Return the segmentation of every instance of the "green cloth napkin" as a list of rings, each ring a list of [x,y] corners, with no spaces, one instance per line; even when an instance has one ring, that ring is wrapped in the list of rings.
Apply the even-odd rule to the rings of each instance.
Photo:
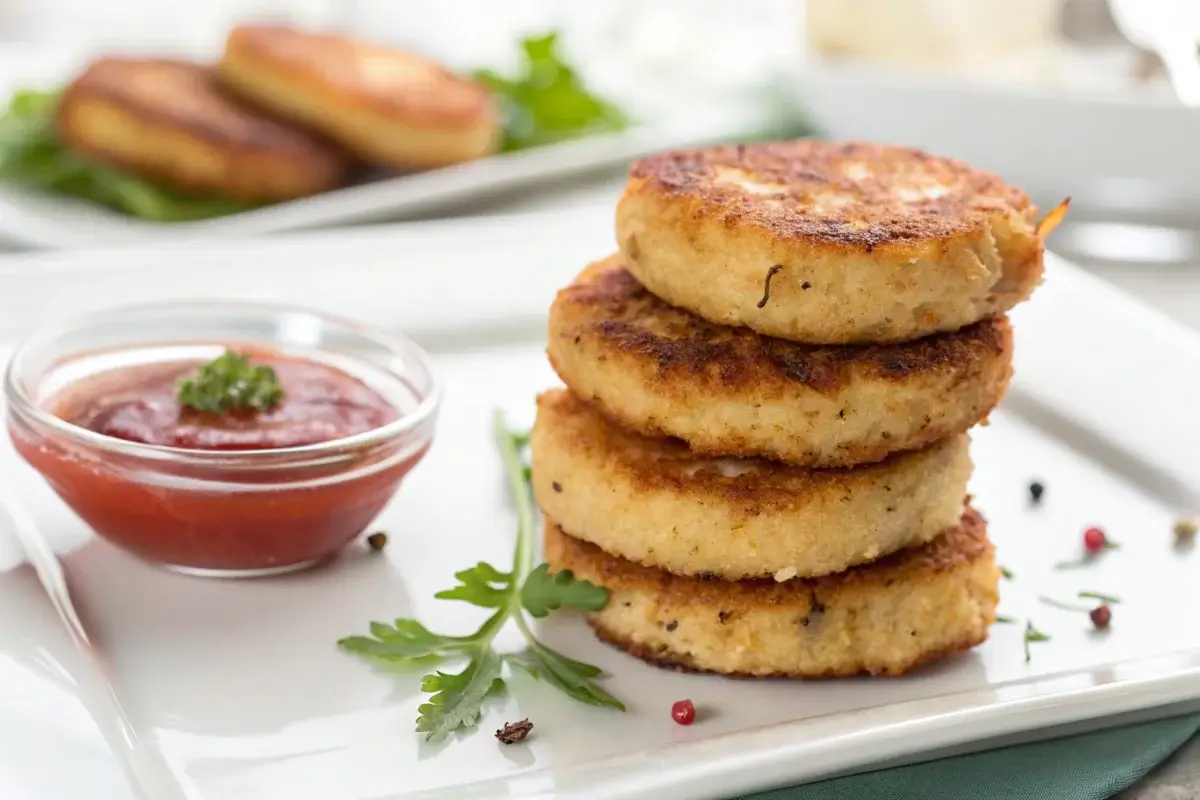
[[[1200,714],[1132,725],[1038,743],[1011,746],[984,752],[838,778],[747,796],[739,800],[961,800],[1104,800],[1131,786],[1200,731]]]

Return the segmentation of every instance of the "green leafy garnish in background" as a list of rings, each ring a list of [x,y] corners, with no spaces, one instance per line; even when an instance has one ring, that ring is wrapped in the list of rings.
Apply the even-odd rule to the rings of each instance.
[[[506,115],[503,151],[516,151],[596,133],[621,131],[631,123],[624,113],[610,102],[592,93],[559,51],[557,33],[522,39],[521,45],[522,61],[515,76],[507,78],[490,69],[476,70],[475,78],[490,89],[501,99]]]
[[[283,396],[283,390],[274,370],[267,365],[251,365],[247,356],[228,350],[220,356],[200,366],[194,374],[180,381],[178,388],[178,399],[181,406],[202,412],[219,413],[253,411],[267,411],[276,406]]]
[[[467,659],[466,666],[457,674],[436,670],[422,677],[421,689],[431,696],[418,709],[416,730],[435,742],[459,729],[477,726],[485,698],[504,687],[503,668],[504,662],[550,684],[579,702],[624,710],[624,705],[593,681],[603,674],[598,667],[566,657],[538,640],[524,615],[540,618],[561,607],[594,612],[607,604],[610,592],[564,571],[551,574],[546,564],[533,567],[536,524],[533,500],[521,453],[529,438],[508,428],[499,412],[495,417],[495,435],[519,519],[513,569],[504,573],[484,561],[455,574],[458,584],[435,595],[440,599],[457,600],[496,611],[473,633],[464,637],[435,634],[413,619],[398,619],[390,624],[371,622],[369,636],[351,636],[338,641],[341,648],[371,660],[400,665],[414,665],[442,659]],[[519,652],[500,654],[493,647],[494,638],[510,619],[523,634],[527,647]]]
[[[54,123],[58,104],[59,92],[26,90],[15,93],[0,120],[0,183],[48,190],[89,200],[143,219],[159,222],[189,221],[221,216],[251,209],[251,204],[218,198],[185,196],[119,169],[95,163],[65,147],[58,138]]]

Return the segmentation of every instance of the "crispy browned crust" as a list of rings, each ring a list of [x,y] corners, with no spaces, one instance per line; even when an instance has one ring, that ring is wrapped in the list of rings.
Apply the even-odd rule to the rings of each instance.
[[[544,543],[546,558],[556,570],[566,569],[598,578],[600,584],[614,591],[631,589],[671,597],[676,605],[718,605],[735,615],[757,607],[793,607],[800,614],[806,613],[834,593],[854,587],[892,585],[898,582],[919,582],[925,577],[954,570],[986,556],[992,550],[985,521],[978,511],[967,506],[960,524],[926,545],[892,554],[867,565],[855,567],[841,573],[813,578],[798,578],[781,582],[770,579],[723,581],[676,575],[609,555],[594,545],[568,535],[551,520],[547,520]]]
[[[731,676],[825,678],[864,674],[893,676],[970,649],[987,639],[987,626],[994,620],[996,571],[993,548],[986,535],[986,523],[978,513],[968,507],[959,526],[930,543],[836,575],[779,582],[771,580],[720,581],[677,576],[623,560],[566,534],[551,519],[545,519],[545,557],[553,571],[571,570],[575,576],[601,585],[613,592],[611,601],[630,608],[631,617],[611,617],[608,610],[591,614],[588,620],[599,638],[655,665],[687,671],[716,671]],[[716,670],[671,643],[677,618],[681,635],[686,625],[693,646],[704,637],[703,628],[731,631],[732,640],[709,640],[707,647],[763,647],[765,642],[780,643],[779,634],[769,628],[784,619],[798,627],[782,641],[794,642],[811,623],[819,636],[825,636],[817,658],[780,657],[774,663],[792,668],[763,670],[763,653],[750,653],[760,665],[753,670],[736,668],[740,658]],[[935,593],[918,602],[920,608],[944,591],[949,599],[958,588],[980,593],[979,606],[942,619],[951,621],[952,631],[934,631],[928,647],[910,646],[908,626],[936,627],[934,607],[919,616],[889,617],[890,608],[901,606],[906,595],[932,587]],[[860,610],[843,612],[851,615],[880,614],[874,628],[860,620],[852,636],[877,636],[886,641],[884,653],[865,658],[858,654],[865,642],[842,641],[838,632],[820,634],[823,625],[831,624],[828,615],[847,607]],[[667,631],[667,636],[648,636],[634,631],[646,625]],[[619,630],[605,620],[616,619],[628,629]],[[672,620],[663,628],[663,613]],[[737,633],[744,620],[750,627]]]
[[[640,356],[654,361],[664,389],[684,397],[698,390],[722,392],[787,382],[828,394],[845,387],[854,378],[868,377],[891,382],[905,381],[936,370],[967,374],[977,371],[981,361],[1008,360],[1012,346],[1011,326],[1004,316],[988,319],[958,331],[899,344],[827,346],[807,345],[759,335],[747,329],[719,326],[664,303],[648,291],[625,269],[622,255],[615,254],[586,268],[573,283],[559,292],[555,303],[566,323],[558,332],[558,338],[589,337],[602,357]]]
[[[643,434],[681,437],[696,453],[735,456],[764,456],[806,466],[839,466],[876,462],[895,452],[918,449],[977,425],[1001,399],[1011,377],[1012,331],[1006,316],[991,317],[957,331],[889,345],[814,346],[763,336],[748,329],[720,326],[670,305],[651,294],[627,270],[619,253],[589,266],[554,299],[549,318],[548,359],[563,381],[620,423]],[[714,424],[715,419],[729,420],[728,406],[742,406],[738,423]],[[888,396],[889,409],[873,405],[881,396]]]
[[[338,34],[306,31],[285,25],[250,24],[234,27],[227,40],[224,61],[271,71],[334,103],[351,105],[410,126],[434,130],[472,126],[495,115],[494,102],[488,89],[431,61],[401,49],[381,46]]]
[[[1044,246],[1034,222],[1037,211],[1024,193],[991,174],[914,149],[871,144],[795,141],[666,153],[636,162],[616,209],[616,236],[630,272],[661,299],[722,325],[745,326],[767,335],[813,344],[895,343],[955,330],[1006,312],[1029,296],[1041,282]]]
[[[159,58],[149,59],[106,57],[91,63],[66,89],[62,105],[68,108],[82,96],[101,98],[133,115],[162,126],[185,131],[199,139],[240,148],[296,151],[303,153],[325,153],[329,149],[312,136],[280,123],[244,106],[220,91],[215,71],[208,65],[180,60]]]
[[[849,468],[808,469],[755,458],[738,462],[739,477],[722,474],[717,465],[699,457],[680,439],[646,437],[605,420],[593,407],[572,392],[554,388],[538,395],[538,425],[556,423],[555,435],[570,443],[567,449],[579,453],[607,453],[611,471],[619,471],[633,489],[646,493],[668,491],[699,507],[716,503],[741,506],[751,516],[767,515],[810,505],[821,505],[836,498],[848,503],[859,488],[888,483],[889,477],[899,471],[943,460],[945,453],[954,452],[949,443],[937,453],[932,450],[896,454],[880,462]],[[553,421],[544,424],[543,417]]]
[[[101,162],[115,164],[186,192],[214,194],[253,201],[285,200],[334,188],[345,182],[351,168],[349,160],[333,146],[318,137],[277,122],[223,94],[211,66],[178,60],[107,57],[93,62],[64,90],[56,122],[58,134],[66,146]]]
[[[922,450],[897,455],[879,463],[852,468],[814,470],[765,460],[698,457],[678,440],[644,437],[614,424],[571,392],[553,389],[541,395],[530,439],[533,489],[540,508],[575,536],[622,558],[678,574],[718,576],[725,579],[808,576],[836,573],[895,551],[925,543],[958,523],[971,470],[968,435],[951,436]]]
[[[689,655],[649,646],[607,629],[595,619],[589,619],[588,624],[599,639],[631,655],[656,667],[677,672],[700,674],[718,674],[723,677],[748,680],[789,678],[796,679],[830,679],[868,675],[872,677],[902,677],[923,666],[950,658],[965,652],[983,643],[988,638],[986,628],[981,634],[966,636],[954,645],[934,651],[924,653],[902,666],[880,671],[873,671],[862,669],[836,669],[796,672],[779,672],[766,674],[731,672],[719,672],[698,667]]]
[[[843,143],[802,140],[662,153],[633,163],[629,191],[660,192],[697,201],[707,214],[720,215],[728,226],[749,224],[784,240],[807,240],[829,248],[898,250],[986,229],[990,215],[1002,210],[1020,213],[1032,208],[1028,195],[992,174],[917,149],[856,142]],[[767,202],[723,179],[728,174],[742,175],[761,185],[786,187]],[[915,189],[913,174],[945,193],[904,200],[906,190]],[[829,211],[820,211],[822,199],[836,197],[837,205]],[[860,168],[865,177],[855,177]]]

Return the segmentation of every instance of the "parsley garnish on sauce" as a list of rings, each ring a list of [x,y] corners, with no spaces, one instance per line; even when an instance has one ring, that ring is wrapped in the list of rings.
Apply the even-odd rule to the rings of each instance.
[[[178,387],[178,398],[181,406],[203,412],[222,413],[271,410],[282,400],[283,390],[274,370],[267,365],[251,365],[247,356],[226,349],[222,355],[204,364],[192,375],[182,380]]]
[[[422,677],[421,688],[429,697],[419,708],[416,729],[430,740],[439,741],[461,728],[474,728],[479,723],[485,698],[504,688],[503,665],[522,670],[582,703],[624,710],[624,705],[594,681],[603,674],[598,667],[571,658],[550,648],[537,638],[526,617],[543,618],[561,607],[591,612],[603,608],[609,600],[608,590],[574,577],[570,571],[550,572],[547,564],[533,565],[536,521],[533,499],[520,452],[529,438],[508,428],[499,412],[495,419],[495,433],[509,487],[517,510],[518,526],[513,567],[505,573],[483,561],[454,575],[459,584],[434,596],[441,599],[462,601],[493,611],[476,631],[463,637],[434,633],[414,619],[396,619],[391,623],[371,622],[368,636],[349,636],[337,642],[342,649],[368,659],[396,665],[418,665],[447,660],[466,661],[459,672],[434,670]],[[501,654],[492,646],[496,636],[510,620],[523,635],[526,649]]]

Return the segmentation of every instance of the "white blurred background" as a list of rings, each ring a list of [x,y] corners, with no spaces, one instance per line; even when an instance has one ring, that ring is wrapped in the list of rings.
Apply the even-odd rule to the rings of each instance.
[[[1043,206],[1070,194],[1076,200],[1068,223],[1055,238],[1056,249],[1098,268],[1128,272],[1132,281],[1170,282],[1177,267],[1200,264],[1200,166],[1191,153],[1200,136],[1200,111],[1178,105],[1154,55],[1129,43],[1112,21],[1108,0],[197,0],[0,0],[0,86],[30,79],[44,62],[49,74],[61,74],[61,58],[81,59],[98,51],[216,52],[231,22],[279,18],[309,26],[342,29],[439,57],[455,67],[505,66],[515,60],[520,35],[557,29],[571,58],[599,91],[619,98],[634,114],[671,114],[675,108],[746,100],[796,108],[822,134],[913,144],[968,159],[1026,187]],[[615,173],[596,184],[531,194],[503,209],[559,205],[563,197],[608,200],[620,182]],[[1164,0],[1131,0],[1159,6]]]

